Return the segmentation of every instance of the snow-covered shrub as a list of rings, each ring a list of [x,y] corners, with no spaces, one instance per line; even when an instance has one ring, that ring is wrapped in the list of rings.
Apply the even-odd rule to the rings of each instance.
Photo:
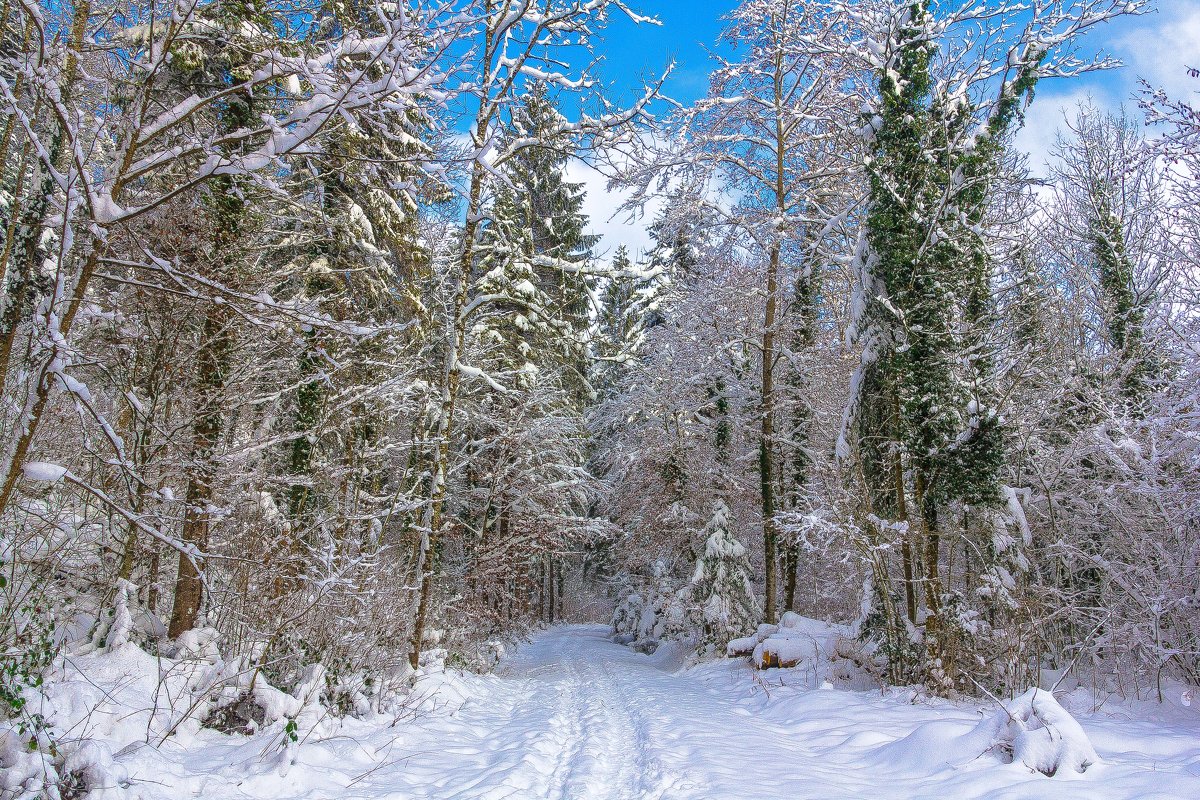
[[[124,767],[114,761],[112,750],[106,743],[93,739],[86,739],[72,744],[61,769],[61,783],[70,789],[70,796],[84,798],[88,800],[121,800],[127,796],[128,773]]]
[[[614,640],[622,644],[629,644],[637,640],[637,634],[645,604],[641,594],[635,591],[630,591],[619,603],[614,611],[611,623]]]
[[[852,636],[840,636],[835,640],[830,674],[831,680],[847,685],[861,684],[866,681],[875,686],[882,685],[885,679],[888,662],[875,645]]]
[[[59,800],[59,775],[51,757],[40,747],[31,747],[29,738],[7,723],[0,723],[0,798],[7,800]]]
[[[704,551],[697,563],[690,585],[694,615],[701,635],[700,649],[702,655],[724,652],[727,644],[755,627],[761,616],[761,610],[749,580],[751,570],[746,549],[730,532],[729,507],[719,498],[714,504],[713,513],[705,529],[706,537]]]
[[[114,601],[111,609],[99,619],[92,640],[94,645],[112,650],[122,647],[129,643],[135,629],[131,606],[138,587],[124,579],[118,579]]]
[[[60,650],[55,620],[42,585],[28,574],[6,568],[4,560],[0,559],[0,774],[0,797],[36,797],[40,797],[43,785],[50,787],[56,778],[51,758],[54,744],[39,705],[30,702],[42,696],[44,679]]]
[[[705,528],[704,549],[698,559],[690,580],[682,586],[675,586],[664,561],[656,561],[652,567],[652,576],[640,591],[630,591],[622,600],[613,615],[614,640],[646,652],[653,652],[662,640],[693,640],[699,656],[705,657],[724,652],[729,640],[755,628],[761,612],[749,581],[750,569],[747,549],[732,535],[729,507],[719,498],[714,504],[713,514]]]
[[[674,583],[665,563],[659,560],[652,567],[652,577],[646,591],[646,599],[640,615],[636,632],[636,648],[645,652],[653,652],[661,641],[685,638],[689,633],[687,617],[688,587],[679,587]]]
[[[985,752],[993,752],[1007,763],[1022,763],[1031,770],[1052,776],[1065,769],[1081,774],[1100,759],[1078,722],[1047,691],[1034,688],[1004,704],[1004,708],[981,722],[971,734],[971,739],[985,739],[988,743]]]
[[[651,567],[651,576],[642,580],[638,588],[628,576],[624,576],[621,598],[612,617],[612,635],[615,642],[628,645],[641,652],[653,653],[662,641],[687,639],[692,633],[692,622],[689,610],[689,586],[679,586],[664,561],[658,560]]]

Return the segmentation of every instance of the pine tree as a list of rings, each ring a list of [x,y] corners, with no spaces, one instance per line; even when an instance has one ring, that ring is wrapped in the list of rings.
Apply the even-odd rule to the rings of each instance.
[[[591,383],[601,397],[615,391],[620,375],[632,359],[636,357],[642,325],[637,313],[637,286],[633,277],[634,268],[626,246],[620,245],[614,254],[609,270],[610,274],[601,287],[596,324],[597,329],[593,349],[594,368]]]
[[[534,140],[536,145],[521,148],[499,166],[507,182],[498,188],[485,234],[477,290],[484,295],[506,294],[515,300],[483,326],[506,349],[527,386],[541,370],[559,374],[577,409],[588,402],[586,345],[589,322],[592,248],[600,237],[585,233],[588,221],[582,210],[584,199],[582,184],[566,181],[565,171],[574,149],[569,137],[556,133],[565,122],[552,103],[544,83],[535,82],[520,102],[504,135],[506,141]]]
[[[337,323],[349,321],[382,329],[407,319],[417,309],[411,301],[422,288],[421,280],[429,262],[429,250],[417,235],[422,202],[435,204],[445,199],[445,188],[422,175],[415,165],[427,148],[429,121],[412,111],[398,110],[360,125],[333,124],[321,139],[322,157],[308,162],[309,170],[297,174],[295,190],[304,195],[316,219],[297,220],[283,233],[277,250],[286,258],[293,300],[322,318]],[[384,372],[388,349],[398,345],[387,333],[361,338],[311,327],[300,331],[297,386],[291,405],[292,436],[285,449],[286,507],[294,536],[290,545],[296,557],[314,544],[311,529],[322,524],[318,512],[329,498],[321,497],[319,486],[341,460],[343,465],[371,447],[380,434],[377,408],[370,408],[368,387],[377,386]],[[328,9],[322,28],[336,30],[348,22],[368,27],[372,22],[353,20],[353,9],[337,6]],[[357,396],[350,411],[354,421],[342,429],[343,417],[342,397]],[[367,482],[379,482],[379,474],[370,474]]]
[[[703,553],[698,560],[690,585],[697,628],[702,633],[701,652],[705,655],[723,651],[728,642],[755,629],[761,616],[761,610],[750,582],[751,571],[747,550],[731,533],[730,510],[723,499],[714,502],[713,512],[704,530],[705,540]]]

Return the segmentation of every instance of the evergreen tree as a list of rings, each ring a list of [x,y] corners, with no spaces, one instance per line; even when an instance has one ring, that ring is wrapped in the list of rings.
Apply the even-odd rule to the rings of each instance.
[[[1094,190],[1094,215],[1089,221],[1088,235],[1103,301],[1105,323],[1112,348],[1117,355],[1122,391],[1129,406],[1138,413],[1154,373],[1151,356],[1145,343],[1144,329],[1146,300],[1138,295],[1132,261],[1127,253],[1126,238],[1121,221],[1115,214],[1106,188],[1097,185]]]
[[[867,348],[857,385],[859,435],[869,419],[884,424],[885,440],[859,448],[874,495],[893,494],[884,507],[904,532],[902,546],[909,623],[917,621],[916,548],[920,548],[926,679],[946,687],[961,683],[959,651],[968,650],[970,604],[942,576],[943,535],[956,508],[963,509],[966,540],[979,535],[987,593],[981,595],[992,612],[1014,607],[1012,574],[1025,564],[1019,538],[1006,529],[1014,520],[1000,480],[1005,461],[1004,436],[994,382],[993,270],[987,228],[995,187],[1002,177],[1006,144],[1040,76],[1054,74],[1055,62],[1070,61],[1071,28],[1026,28],[1018,40],[1006,44],[1009,64],[992,77],[957,75],[955,60],[939,57],[955,35],[956,13],[923,0],[896,0],[876,22],[888,32],[877,61],[878,103],[863,129],[869,148],[865,164],[870,191],[858,259],[861,277],[859,330]],[[909,526],[909,490],[913,518],[919,527]],[[973,82],[979,85],[974,94],[963,87]]]
[[[428,249],[418,236],[421,203],[434,204],[445,199],[445,188],[424,177],[414,165],[427,147],[429,121],[411,110],[397,110],[360,125],[333,124],[321,139],[321,153],[307,161],[308,170],[298,173],[294,188],[317,219],[297,219],[280,236],[278,252],[287,259],[288,289],[296,303],[326,320],[375,326],[378,332],[416,312],[411,300],[422,288],[420,279],[430,263]],[[399,345],[386,334],[356,338],[311,327],[301,331],[297,386],[292,403],[292,435],[284,456],[287,476],[286,505],[292,529],[310,541],[292,540],[292,549],[313,545],[309,529],[320,524],[317,485],[331,477],[329,467],[355,459],[355,453],[369,450],[379,431],[377,412],[363,400],[364,391],[385,375],[387,351]],[[333,32],[349,27],[371,28],[371,16],[358,6],[328,8],[321,28]],[[340,428],[341,419],[330,419],[334,412],[346,416],[342,398],[354,396],[350,429]],[[395,136],[398,130],[412,136],[411,140]],[[378,473],[367,479],[377,483]]]
[[[636,308],[637,286],[633,276],[634,268],[625,245],[620,245],[614,254],[608,276],[601,289],[596,324],[597,329],[593,349],[594,365],[592,385],[601,396],[614,391],[621,373],[630,360],[635,357],[642,327]]]
[[[665,210],[648,229],[652,242],[645,271],[638,276],[635,301],[642,330],[648,331],[664,323],[667,318],[666,305],[675,286],[695,282],[698,265],[696,220],[676,220]]]
[[[762,611],[750,582],[751,571],[747,550],[731,533],[730,509],[722,498],[714,502],[713,512],[704,530],[705,540],[703,553],[698,560],[691,582],[692,599],[698,629],[702,635],[701,653],[705,655],[722,652],[729,641],[754,630],[761,616]]]
[[[594,282],[591,272],[592,249],[599,237],[585,233],[588,218],[581,212],[584,199],[582,184],[566,181],[565,170],[575,150],[569,137],[558,133],[565,123],[549,97],[545,83],[535,82],[515,110],[504,134],[505,141],[531,140],[539,144],[519,148],[498,167],[507,181],[497,189],[485,235],[477,288],[481,295],[506,295],[514,299],[481,326],[508,354],[512,367],[525,374],[524,385],[529,385],[540,370],[559,374],[577,409],[588,403],[587,361],[590,297]]]

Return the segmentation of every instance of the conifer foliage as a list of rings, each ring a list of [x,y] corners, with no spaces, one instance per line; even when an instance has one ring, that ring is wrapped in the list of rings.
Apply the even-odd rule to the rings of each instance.
[[[566,181],[566,169],[576,150],[566,121],[555,109],[544,82],[535,82],[513,111],[511,122],[502,133],[505,144],[531,143],[514,149],[511,156],[497,165],[504,180],[497,187],[484,234],[478,288],[480,295],[503,295],[512,299],[500,313],[491,336],[505,347],[514,349],[515,366],[532,381],[532,375],[542,370],[555,375],[567,385],[578,406],[587,401],[586,352],[591,293],[595,283],[591,250],[599,237],[585,233],[587,221],[581,212],[584,197],[581,184]]]
[[[762,613],[750,581],[750,567],[747,549],[735,539],[731,531],[730,509],[722,499],[717,499],[703,533],[704,537],[703,549],[690,582],[690,589],[701,638],[701,649],[704,654],[721,653],[727,643],[754,630]]]

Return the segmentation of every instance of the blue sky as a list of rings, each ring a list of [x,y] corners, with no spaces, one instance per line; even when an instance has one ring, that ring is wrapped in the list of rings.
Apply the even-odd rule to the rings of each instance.
[[[1030,153],[1033,170],[1041,173],[1065,113],[1087,97],[1098,107],[1115,110],[1123,103],[1136,115],[1137,78],[1142,77],[1180,97],[1200,88],[1200,82],[1187,78],[1185,67],[1200,67],[1200,0],[1156,0],[1152,14],[1127,18],[1095,30],[1081,42],[1082,53],[1105,52],[1122,60],[1127,66],[1110,72],[1096,73],[1067,81],[1050,81],[1040,86],[1023,130],[1018,134],[1017,145]],[[640,13],[657,17],[663,25],[634,24],[618,14],[604,32],[604,41],[596,46],[605,59],[599,74],[620,99],[630,100],[643,78],[658,76],[671,59],[677,66],[665,88],[668,95],[687,104],[704,94],[711,65],[706,48],[714,46],[722,28],[721,16],[737,5],[733,0],[632,0],[629,5]],[[635,251],[647,243],[642,224],[608,219],[620,199],[606,192],[603,179],[581,167],[572,178],[586,181],[590,197],[584,209],[592,216],[593,230],[604,237],[603,251],[624,242]]]
[[[606,59],[601,74],[606,83],[613,85],[619,92],[632,92],[643,77],[656,78],[670,61],[676,61],[676,67],[665,88],[668,95],[686,104],[705,94],[711,64],[706,48],[713,47],[724,25],[720,18],[738,4],[730,0],[693,0],[689,2],[674,0],[636,0],[630,4],[637,12],[658,18],[662,25],[635,24],[617,13],[605,31],[603,44],[600,49]]]

